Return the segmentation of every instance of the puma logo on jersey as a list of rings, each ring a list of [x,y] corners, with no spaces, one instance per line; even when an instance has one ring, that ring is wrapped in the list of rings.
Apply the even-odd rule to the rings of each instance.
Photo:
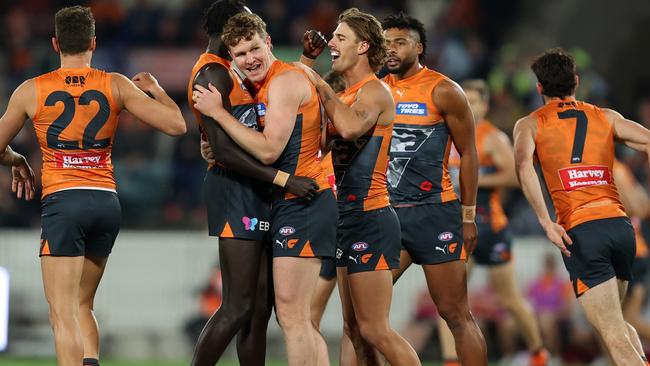
[[[400,98],[403,98],[404,91],[400,89],[398,89],[394,92],[396,92],[396,94],[398,94]]]
[[[358,255],[354,257],[350,256],[349,255],[349,259],[355,262],[355,264],[358,264],[358,258],[359,256]]]
[[[439,250],[440,251],[444,254],[447,254],[447,250],[446,252],[447,247],[446,245],[443,247],[436,246],[435,249],[435,250]]]

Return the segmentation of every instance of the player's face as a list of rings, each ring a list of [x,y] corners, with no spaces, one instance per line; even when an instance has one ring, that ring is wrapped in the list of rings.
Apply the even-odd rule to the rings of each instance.
[[[465,91],[471,109],[474,116],[475,122],[480,122],[486,115],[488,110],[488,106],[486,102],[478,91],[469,89]]]
[[[367,42],[362,42],[358,40],[354,31],[344,22],[340,22],[333,34],[332,38],[328,44],[332,58],[332,70],[336,72],[341,73],[349,69],[357,63],[360,54],[366,51],[368,47]]]
[[[418,62],[418,55],[422,53],[422,46],[419,42],[419,38],[416,32],[406,29],[390,28],[384,31],[384,35],[387,41],[388,49],[388,57],[385,65],[391,74],[403,74],[411,68],[414,63]]]
[[[229,48],[231,56],[236,65],[245,75],[251,82],[260,82],[264,80],[272,63],[272,59],[270,37],[263,38],[257,33],[249,40],[242,40],[236,45]]]

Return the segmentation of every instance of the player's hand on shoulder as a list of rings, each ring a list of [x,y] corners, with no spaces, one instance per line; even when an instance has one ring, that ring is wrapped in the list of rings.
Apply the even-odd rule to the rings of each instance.
[[[156,88],[161,88],[156,78],[151,74],[147,72],[140,72],[131,79],[136,86],[141,90],[145,92],[149,92]]]
[[[192,94],[192,99],[194,103],[194,107],[204,115],[211,117],[219,122],[220,113],[226,112],[223,106],[222,97],[221,93],[218,90],[212,83],[208,83],[208,89],[198,84],[194,86],[194,90]]]
[[[17,198],[20,199],[24,197],[27,200],[31,200],[34,196],[34,192],[35,186],[34,181],[35,177],[32,169],[27,162],[24,156],[16,154],[12,163],[12,192],[16,193]]]
[[[463,222],[463,245],[466,251],[468,256],[476,249],[477,243],[477,239],[478,233],[476,224],[473,222]]]
[[[320,188],[316,182],[312,179],[307,177],[301,176],[290,175],[285,186],[287,191],[299,197],[309,200],[314,199],[317,193]]]
[[[315,59],[321,54],[327,43],[326,39],[320,31],[312,30],[307,30],[303,36],[303,55],[308,58]]]
[[[216,161],[214,153],[210,146],[209,142],[202,137],[201,140],[200,147],[201,155],[206,162],[211,165],[216,163]]]
[[[570,257],[571,255],[570,251],[567,249],[566,245],[571,245],[572,241],[568,234],[562,226],[554,222],[549,222],[542,225],[543,228],[548,238],[554,245],[558,247],[565,256]]]
[[[317,85],[322,79],[318,73],[312,69],[301,63],[297,62],[293,64],[303,71],[309,80],[312,84]]]

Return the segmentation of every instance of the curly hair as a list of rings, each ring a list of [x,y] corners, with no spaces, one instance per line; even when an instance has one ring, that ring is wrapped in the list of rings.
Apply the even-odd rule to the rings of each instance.
[[[558,97],[563,98],[574,94],[577,85],[576,80],[576,68],[574,58],[560,47],[547,50],[535,59],[531,66],[532,71],[534,72],[539,82],[542,86],[542,94],[549,97]]]
[[[386,17],[382,22],[383,29],[386,30],[391,28],[411,30],[416,32],[418,34],[419,38],[418,42],[422,44],[422,53],[418,55],[419,61],[421,62],[425,59],[427,39],[426,36],[426,32],[423,23],[417,19],[408,15],[401,11],[398,15],[391,15]]]
[[[225,24],[232,16],[245,11],[245,5],[239,0],[219,0],[212,3],[206,10],[204,14],[203,24],[203,28],[208,35],[215,37],[221,34]]]
[[[263,38],[267,37],[266,23],[256,14],[244,13],[240,13],[231,17],[225,24],[221,37],[222,41],[229,47],[233,47],[243,40],[251,40],[255,34],[259,34]]]
[[[70,55],[82,53],[88,51],[90,48],[92,38],[95,37],[95,20],[90,8],[77,5],[60,9],[55,15],[55,34],[61,53]]]
[[[356,36],[361,41],[368,42],[369,46],[368,53],[368,58],[370,66],[376,71],[380,69],[387,57],[388,48],[383,33],[383,29],[380,22],[371,14],[365,13],[356,8],[350,8],[345,11],[339,16],[338,23],[346,23],[352,29]]]

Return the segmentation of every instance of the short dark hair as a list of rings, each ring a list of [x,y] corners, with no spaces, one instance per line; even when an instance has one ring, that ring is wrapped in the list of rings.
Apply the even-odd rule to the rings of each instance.
[[[382,22],[383,29],[387,30],[391,28],[401,29],[405,29],[415,31],[419,37],[419,41],[422,45],[422,53],[418,55],[419,61],[423,61],[425,59],[427,39],[426,36],[426,31],[422,22],[415,18],[408,15],[403,12],[398,13],[400,14],[387,16]]]
[[[60,50],[63,54],[77,54],[89,51],[92,38],[95,37],[95,21],[90,8],[77,5],[60,9],[55,15],[55,34]]]
[[[212,37],[216,37],[220,36],[226,23],[232,16],[245,11],[245,4],[239,0],[219,0],[212,3],[206,10],[204,14],[203,27],[207,34]]]
[[[371,14],[362,12],[356,8],[351,8],[346,10],[339,16],[338,21],[339,24],[343,22],[347,24],[352,29],[358,40],[368,42],[369,48],[367,53],[370,66],[375,71],[379,70],[387,57],[388,48],[383,33],[383,29],[380,22]]]
[[[542,87],[542,94],[549,97],[558,97],[562,98],[574,94],[577,85],[576,80],[576,68],[574,58],[564,50],[558,47],[549,49],[535,59],[531,67]]]

